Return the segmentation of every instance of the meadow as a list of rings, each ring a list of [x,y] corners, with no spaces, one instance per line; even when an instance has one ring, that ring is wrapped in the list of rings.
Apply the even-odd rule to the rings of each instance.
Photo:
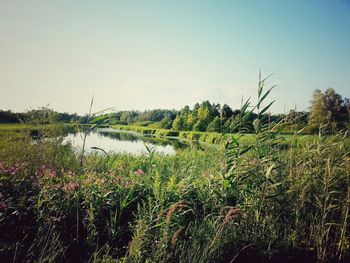
[[[249,146],[240,144],[240,135],[234,136],[225,147],[203,150],[187,149],[178,151],[176,155],[163,155],[153,152],[140,156],[121,154],[89,154],[84,156],[82,166],[79,161],[80,154],[70,144],[62,144],[62,129],[51,128],[42,130],[44,136],[35,139],[31,136],[30,127],[3,125],[0,130],[0,223],[1,262],[39,261],[44,262],[252,262],[294,262],[302,260],[312,262],[347,262],[350,253],[349,240],[350,164],[348,135],[344,133],[328,136],[319,135],[301,143],[297,134],[288,139],[288,147],[278,147],[286,139],[281,135],[269,132],[260,132],[251,137]]]

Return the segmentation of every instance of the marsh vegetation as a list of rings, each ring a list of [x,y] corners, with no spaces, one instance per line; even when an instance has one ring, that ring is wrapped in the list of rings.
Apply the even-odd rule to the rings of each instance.
[[[35,125],[42,135],[33,139],[32,126],[0,126],[0,262],[7,262],[189,262],[347,262],[350,258],[349,232],[350,222],[350,148],[348,131],[335,129],[326,124],[318,126],[316,135],[305,138],[297,130],[290,133],[287,138],[283,134],[284,122],[272,122],[267,113],[270,103],[264,103],[270,90],[265,90],[265,80],[259,80],[258,104],[243,103],[238,116],[229,125],[235,134],[219,134],[215,141],[218,147],[204,147],[200,149],[192,147],[178,148],[175,154],[163,154],[148,146],[144,153],[138,155],[123,153],[94,151],[81,153],[64,139],[62,126]]]

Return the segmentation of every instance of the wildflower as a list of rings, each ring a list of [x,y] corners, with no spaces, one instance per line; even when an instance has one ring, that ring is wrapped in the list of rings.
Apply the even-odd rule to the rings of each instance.
[[[5,171],[3,170],[7,170],[6,169],[5,165],[3,161],[0,161],[0,170]]]
[[[54,187],[54,189],[58,190],[58,189],[62,188],[62,185],[58,183],[59,184],[55,184]]]
[[[122,178],[119,176],[117,176],[114,180],[115,183],[119,184],[120,183]]]
[[[3,195],[1,191],[0,193],[0,199],[4,198],[3,197]]]
[[[52,169],[50,169],[48,173],[49,177],[53,178],[53,176],[54,178],[57,174],[56,170]]]
[[[6,203],[2,201],[1,203],[0,201],[0,210],[4,210],[8,207]]]
[[[69,192],[73,192],[79,188],[79,184],[77,183],[72,182],[70,183],[65,184],[62,188],[67,191]]]
[[[28,161],[24,161],[22,164],[22,167],[27,168],[29,166],[29,162]]]
[[[93,177],[89,176],[86,180],[87,183],[93,183],[94,181]]]
[[[96,184],[101,185],[103,185],[105,182],[105,180],[100,178],[99,177],[96,181]]]
[[[38,177],[42,175],[42,171],[39,169],[38,168],[35,172],[35,176],[36,176]]]
[[[73,177],[75,174],[75,172],[70,170],[69,170],[67,174],[68,176]]]
[[[136,169],[138,170],[134,171],[134,174],[138,176],[140,176],[144,174],[144,171],[141,169]]]
[[[130,181],[126,181],[124,184],[125,189],[126,188],[130,188],[131,186],[131,182]]]
[[[12,166],[14,167],[11,167],[8,169],[8,173],[12,174],[10,175],[15,175],[17,173],[18,169],[16,166]]]

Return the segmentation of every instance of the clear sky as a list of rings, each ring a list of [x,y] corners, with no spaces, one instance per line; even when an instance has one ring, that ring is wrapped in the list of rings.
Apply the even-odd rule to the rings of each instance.
[[[208,99],[213,102],[229,104],[233,108],[239,108],[241,97],[255,96],[260,67],[264,76],[273,73],[271,81],[278,86],[271,97],[277,100],[273,108],[273,112],[282,112],[296,106],[299,111],[307,109],[313,90],[332,87],[344,97],[350,97],[350,0],[344,0],[282,0],[239,0],[219,1],[191,0],[95,1],[83,0],[79,1],[63,0],[52,1],[26,0],[0,0],[0,108],[21,111],[47,105],[59,111],[87,113],[91,96],[95,95],[95,110],[116,106],[117,110],[131,109],[178,108]]]

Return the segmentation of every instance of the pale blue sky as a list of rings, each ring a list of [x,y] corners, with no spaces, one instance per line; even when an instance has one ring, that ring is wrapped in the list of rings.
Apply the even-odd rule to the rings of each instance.
[[[274,72],[271,81],[278,86],[271,97],[277,100],[273,108],[273,112],[282,112],[296,106],[300,110],[307,109],[313,90],[318,88],[323,90],[330,86],[345,97],[350,97],[350,1],[342,0],[281,1],[277,0],[241,1],[198,0],[156,1],[96,1],[62,1],[34,1],[0,0],[0,108],[21,111],[49,104],[56,110],[83,113],[87,112],[91,95],[95,94],[95,110],[114,106],[120,110],[127,109],[180,108],[206,99],[218,103],[227,103],[233,108],[239,108],[241,97],[255,96],[259,67],[265,76]]]

